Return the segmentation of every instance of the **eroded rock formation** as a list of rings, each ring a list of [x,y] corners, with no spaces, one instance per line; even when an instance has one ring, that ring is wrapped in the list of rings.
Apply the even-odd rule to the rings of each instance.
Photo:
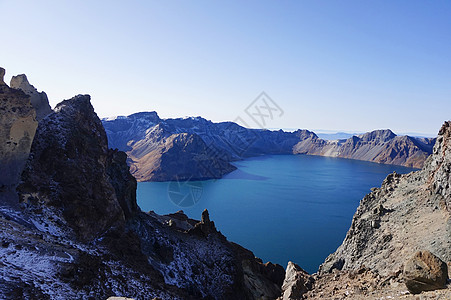
[[[111,227],[113,223],[124,219],[124,213],[120,206],[113,186],[107,173],[109,159],[106,134],[100,121],[95,114],[88,95],[79,95],[69,100],[65,100],[56,106],[55,112],[40,122],[32,147],[30,158],[22,176],[22,181],[18,188],[21,196],[21,201],[31,209],[36,205],[38,210],[42,204],[48,204],[54,207],[61,208],[65,219],[79,236],[85,239],[91,239]]]
[[[26,162],[35,133],[38,124],[35,118],[35,110],[30,102],[30,97],[21,91],[9,87],[4,83],[3,78],[5,72],[4,68],[0,68],[0,146],[0,187],[4,187],[11,186],[16,184]]]
[[[36,111],[36,119],[39,121],[52,112],[52,110],[49,104],[48,98],[45,92],[38,92],[34,86],[30,84],[25,74],[21,74],[16,76],[13,76],[10,82],[10,88],[18,89],[22,91],[26,94],[30,96],[31,103]]]

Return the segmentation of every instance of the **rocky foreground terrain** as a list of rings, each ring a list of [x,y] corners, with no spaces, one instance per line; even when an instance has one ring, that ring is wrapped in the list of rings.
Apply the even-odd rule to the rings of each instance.
[[[8,163],[13,156],[19,163],[13,174],[23,172],[16,182],[2,182],[0,194],[0,299],[105,299],[111,296],[125,296],[141,299],[159,298],[164,299],[271,299],[279,296],[285,270],[281,266],[262,262],[249,251],[227,240],[216,228],[205,210],[200,221],[190,219],[181,212],[166,216],[141,212],[136,202],[136,180],[129,172],[125,153],[108,148],[105,131],[90,102],[90,96],[80,95],[58,104],[52,112],[40,120],[36,130],[35,112],[28,95],[20,90],[9,88],[2,80],[0,109],[9,111],[11,116],[2,120],[2,129],[7,130],[0,143],[7,146],[11,135],[24,143],[24,147],[11,149],[6,157]],[[9,129],[15,113],[20,118],[31,119],[18,130]]]
[[[91,104],[89,95],[79,95],[61,103],[37,121],[35,105],[40,106],[42,102],[32,102],[25,83],[14,89],[3,83],[4,70],[0,69],[0,107],[2,111],[0,140],[1,154],[0,174],[11,174],[0,179],[0,299],[104,299],[117,296],[138,299],[451,299],[449,278],[451,229],[451,122],[446,122],[441,129],[431,155],[426,161],[422,170],[404,175],[390,174],[381,185],[362,199],[343,244],[327,258],[316,274],[308,274],[294,263],[289,263],[286,269],[278,265],[263,262],[250,251],[227,240],[218,230],[205,209],[199,221],[190,219],[181,211],[165,216],[140,211],[136,201],[136,180],[128,170],[126,153],[108,148],[107,135]],[[297,132],[312,136],[309,132]]]
[[[298,130],[294,132],[275,131],[244,128],[233,122],[214,123],[200,117],[180,119],[160,119],[156,112],[142,112],[125,117],[107,118],[102,120],[108,136],[110,147],[118,149],[127,153],[132,173],[138,181],[156,181],[219,178],[235,169],[231,162],[249,157],[270,154],[304,154],[353,159],[418,168],[422,167],[424,162],[431,152],[436,139],[428,138],[418,138],[407,136],[396,136],[391,130],[378,130],[346,139],[330,141],[322,140],[313,132],[306,130]]]

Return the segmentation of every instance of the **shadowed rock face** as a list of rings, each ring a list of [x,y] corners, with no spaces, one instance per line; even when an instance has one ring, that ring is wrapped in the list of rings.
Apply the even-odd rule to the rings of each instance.
[[[0,85],[5,85],[4,78],[5,73],[5,69],[0,67]]]
[[[126,164],[127,156],[124,152],[116,150],[109,149],[107,163],[106,172],[109,177],[109,180],[115,190],[116,196],[126,218],[132,217],[136,212],[140,211],[136,201],[136,195],[137,183],[135,178],[130,174],[128,165]]]
[[[64,101],[57,105],[54,112],[40,122],[32,147],[30,158],[22,176],[22,182],[18,188],[23,202],[32,206],[45,203],[51,206],[61,209],[65,219],[74,229],[82,239],[90,239],[111,227],[114,223],[124,220],[124,215],[113,186],[107,173],[108,168],[113,168],[114,157],[109,156],[106,134],[100,121],[90,103],[90,97],[86,95],[80,95]],[[133,195],[123,195],[123,197],[130,197]]]
[[[372,188],[373,192],[365,196],[361,201],[353,218],[351,226],[342,245],[332,254],[326,260],[320,268],[321,273],[329,272],[334,269],[355,270],[363,265],[384,275],[401,270],[405,261],[415,252],[421,250],[427,250],[446,262],[451,262],[451,222],[450,197],[451,147],[451,131],[450,122],[445,122],[440,131],[432,154],[426,161],[423,170],[403,175],[394,173],[387,176],[380,188]]]
[[[28,82],[28,80],[25,74],[20,74],[22,75],[13,76],[10,83],[10,88],[18,89],[22,91],[26,94],[30,96],[31,103],[36,111],[36,119],[39,121],[52,112],[47,96],[45,92],[38,92],[36,88]]]
[[[31,145],[37,126],[37,122],[35,118],[35,110],[30,102],[30,97],[25,94],[21,91],[9,88],[3,81],[3,77],[5,73],[4,69],[0,68],[0,186],[12,186],[16,184],[22,171],[29,154]]]

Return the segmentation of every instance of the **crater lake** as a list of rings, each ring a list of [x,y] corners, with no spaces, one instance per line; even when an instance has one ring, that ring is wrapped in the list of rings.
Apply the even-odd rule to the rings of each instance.
[[[350,226],[352,217],[362,198],[369,192],[371,187],[379,187],[386,176],[394,171],[401,173],[406,173],[416,170],[411,168],[338,158],[300,155],[267,155],[233,163],[238,169],[217,180],[169,182],[138,182],[137,197],[139,206],[144,211],[154,211],[159,214],[167,214],[182,210],[191,218],[200,220],[202,211],[208,209],[210,218],[229,241],[235,242],[247,248],[264,261],[269,261],[280,264],[285,268],[289,260],[293,261],[310,273],[314,273],[327,256],[341,244]]]

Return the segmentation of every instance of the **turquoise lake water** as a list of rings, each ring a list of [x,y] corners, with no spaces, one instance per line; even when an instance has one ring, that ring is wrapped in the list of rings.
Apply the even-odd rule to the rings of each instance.
[[[415,169],[345,159],[298,155],[272,155],[248,159],[234,163],[239,168],[221,179],[196,182],[150,182],[138,183],[138,203],[143,211],[152,210],[160,214],[166,214],[182,210],[191,218],[200,219],[202,211],[207,208],[217,228],[231,241],[238,243],[252,251],[265,262],[269,261],[280,264],[285,268],[289,260],[294,261],[310,273],[316,272],[319,266],[342,242],[351,223],[352,217],[361,199],[369,192],[371,187],[379,187],[384,178],[391,172],[407,173]]]

